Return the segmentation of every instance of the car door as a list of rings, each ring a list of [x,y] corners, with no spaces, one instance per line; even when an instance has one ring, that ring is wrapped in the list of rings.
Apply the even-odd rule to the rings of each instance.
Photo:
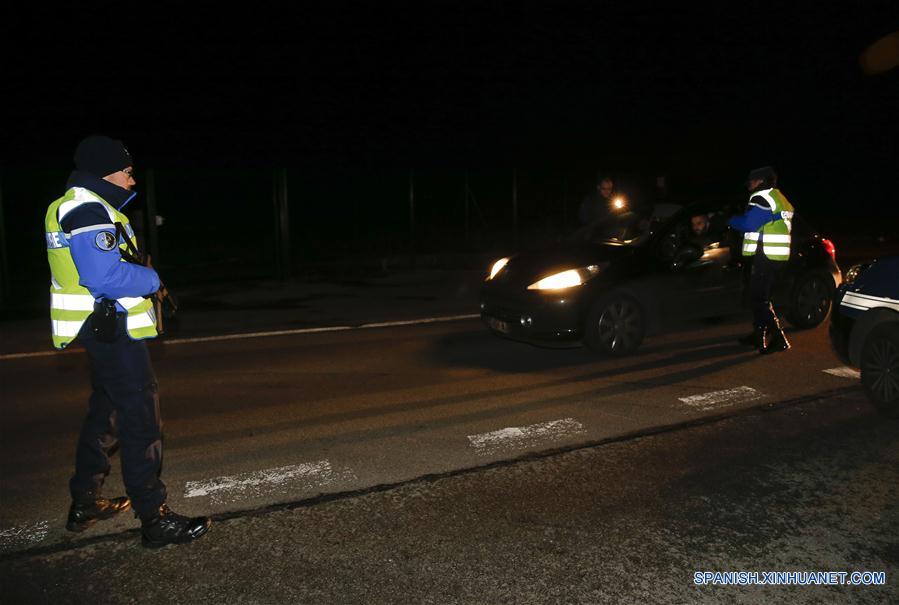
[[[690,319],[728,314],[740,309],[742,288],[741,269],[734,255],[739,249],[739,241],[726,226],[726,213],[720,209],[699,207],[685,213],[685,219],[675,224],[669,236],[668,248],[664,251],[670,259],[670,269],[676,276],[676,287],[672,287],[667,305],[669,314],[682,319]],[[708,217],[708,230],[703,236],[692,233],[688,217],[704,214]]]
[[[685,291],[682,297],[685,318],[695,318],[715,316],[727,314],[739,308],[740,296],[740,268],[733,263],[731,247],[724,238],[716,238],[703,244],[702,255],[697,259],[685,265],[681,270]]]
[[[701,280],[702,267],[692,267],[679,263],[678,254],[683,252],[686,237],[683,225],[675,224],[660,238],[654,254],[657,270],[650,276],[652,295],[658,308],[661,322],[670,325],[694,315],[696,303],[695,285]]]

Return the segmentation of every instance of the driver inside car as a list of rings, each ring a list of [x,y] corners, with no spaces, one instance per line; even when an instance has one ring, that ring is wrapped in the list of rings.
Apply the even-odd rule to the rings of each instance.
[[[704,213],[700,213],[690,217],[691,234],[689,241],[702,248],[706,247],[715,241],[715,238],[710,231],[711,222],[708,214]]]
[[[730,246],[726,237],[726,227],[723,222],[725,217],[720,213],[700,211],[698,209],[687,215],[687,220],[682,220],[671,235],[671,239],[668,245],[667,256],[671,259],[673,268],[681,268],[695,262],[704,263],[713,262],[720,265],[729,263],[731,259]],[[667,253],[663,247],[663,255]]]

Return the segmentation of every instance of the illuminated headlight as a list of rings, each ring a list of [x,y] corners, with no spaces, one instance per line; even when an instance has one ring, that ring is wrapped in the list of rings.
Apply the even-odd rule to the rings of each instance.
[[[528,290],[559,290],[583,285],[587,281],[599,273],[600,268],[597,264],[582,268],[567,270],[546,277],[528,286]]]
[[[847,272],[844,279],[844,284],[850,284],[857,280],[860,275],[865,271],[872,265],[869,263],[863,263],[852,266]]]
[[[492,279],[503,269],[510,259],[508,257],[497,260],[492,266],[490,272],[487,278],[488,281]]]

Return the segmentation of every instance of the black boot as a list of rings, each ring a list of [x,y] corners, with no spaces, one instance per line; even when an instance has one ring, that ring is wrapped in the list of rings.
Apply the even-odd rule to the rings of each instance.
[[[73,500],[68,513],[66,529],[73,532],[82,532],[94,525],[99,520],[106,520],[130,508],[130,501],[128,497],[120,497],[112,499],[99,498],[92,494],[87,495]]]
[[[791,346],[784,333],[776,316],[762,331],[762,342],[759,351],[762,354],[770,354],[782,351],[788,350]]]
[[[176,514],[166,504],[162,504],[155,515],[142,519],[142,545],[147,548],[157,548],[171,544],[182,544],[190,542],[204,535],[211,526],[211,519],[207,517],[201,517],[191,518]]]

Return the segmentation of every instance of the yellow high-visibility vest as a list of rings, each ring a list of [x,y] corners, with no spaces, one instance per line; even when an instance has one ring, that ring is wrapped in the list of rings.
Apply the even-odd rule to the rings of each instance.
[[[776,187],[751,193],[750,199],[759,197],[763,199],[774,216],[773,220],[762,226],[759,231],[744,233],[742,252],[742,256],[752,256],[756,254],[760,247],[765,256],[774,261],[788,261],[790,257],[791,233],[792,221],[794,209],[784,195]]]
[[[136,247],[137,242],[127,217],[94,193],[85,188],[73,187],[49,206],[45,218],[45,229],[48,259],[51,271],[50,293],[51,297],[50,309],[53,347],[63,349],[75,339],[85,321],[93,311],[95,299],[85,287],[80,284],[80,277],[71,255],[69,240],[73,234],[64,232],[59,221],[67,214],[84,203],[101,203],[111,219],[108,228],[115,232],[115,222],[121,223],[125,229],[126,235]],[[141,297],[125,297],[116,300],[127,311],[127,333],[134,340],[157,337],[156,321],[152,300]],[[127,245],[122,241],[119,245],[123,250]]]

